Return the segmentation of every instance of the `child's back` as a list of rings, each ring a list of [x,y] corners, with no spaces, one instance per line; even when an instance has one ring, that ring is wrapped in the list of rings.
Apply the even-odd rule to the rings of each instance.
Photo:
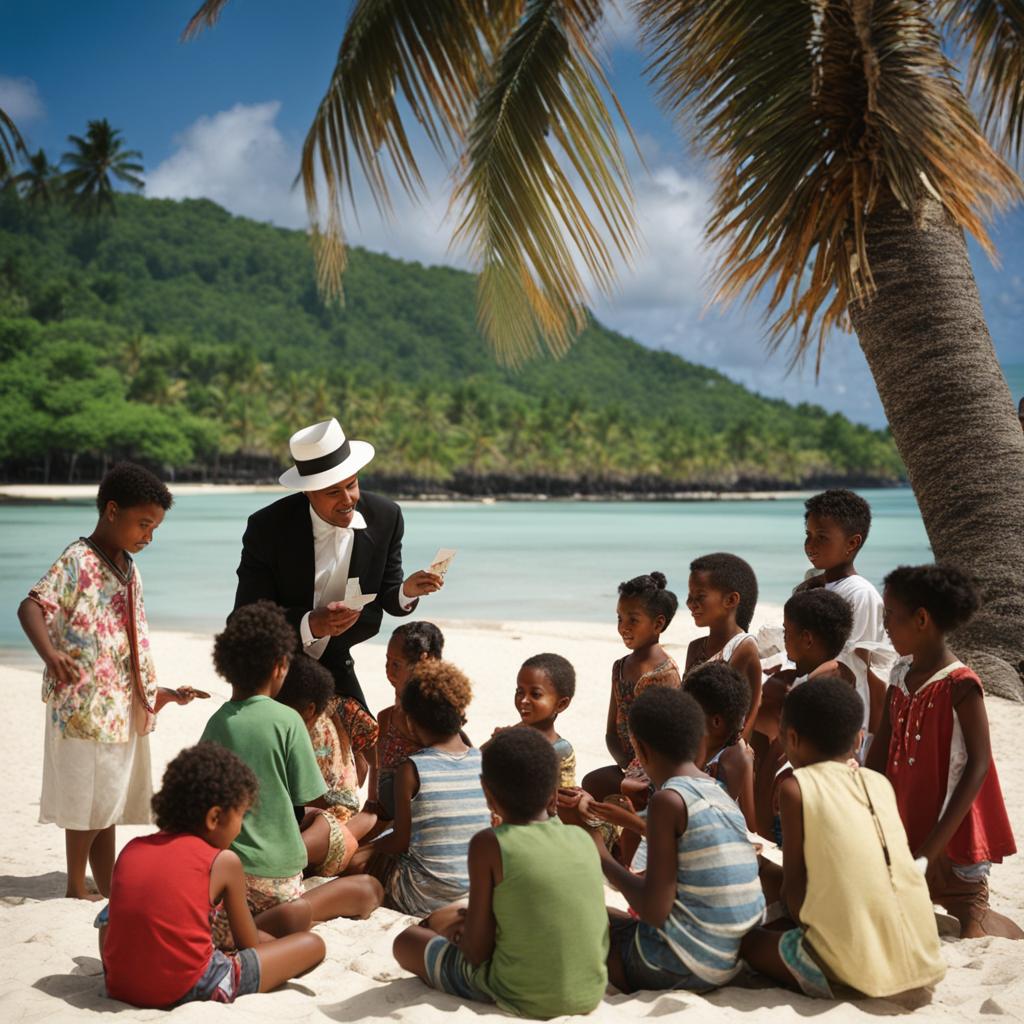
[[[803,850],[806,869],[806,895],[799,913],[808,941],[825,968],[826,975],[871,996],[885,996],[936,983],[945,972],[926,881],[913,862],[890,783],[879,773],[829,760],[795,769],[803,807]]]

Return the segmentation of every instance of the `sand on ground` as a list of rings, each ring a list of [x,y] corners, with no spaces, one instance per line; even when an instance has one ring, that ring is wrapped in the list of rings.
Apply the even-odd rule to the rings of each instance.
[[[6,1024],[90,1019],[115,1011],[118,1024],[174,1018],[176,1022],[230,1020],[240,1024],[295,1021],[403,1021],[412,1024],[509,1019],[493,1007],[463,1002],[432,990],[399,969],[391,957],[392,938],[412,919],[381,909],[367,921],[334,921],[316,927],[327,943],[327,959],[310,974],[270,994],[247,996],[232,1006],[190,1004],[170,1012],[135,1009],[104,998],[94,928],[96,905],[64,899],[64,839],[58,827],[37,824],[44,716],[39,697],[39,672],[0,666],[0,679],[10,715],[0,787],[4,815],[0,848],[0,1020]],[[1024,943],[985,939],[942,943],[948,972],[929,999],[817,1001],[748,980],[705,997],[686,993],[643,993],[627,997],[611,991],[589,1019],[602,1022],[642,1020],[678,1013],[701,1024],[769,1018],[776,1024],[812,1018],[842,1023],[911,1012],[914,1022],[976,1020],[980,1014],[1024,1021]],[[505,623],[444,623],[447,656],[466,670],[476,687],[467,730],[480,743],[495,727],[516,722],[513,695],[515,674],[525,657],[548,650],[571,659],[578,672],[577,696],[558,728],[575,745],[581,774],[609,761],[604,744],[611,664],[624,653],[613,628],[590,623]],[[230,693],[211,668],[211,637],[157,631],[152,637],[157,665],[163,685],[193,684],[214,694],[212,700],[164,709],[152,741],[155,785],[170,757],[197,740],[209,715]],[[1024,823],[1024,706],[993,698],[988,701],[994,746],[1011,821]],[[1024,923],[1024,860],[1019,855],[994,868],[992,905]],[[391,703],[393,693],[383,674],[384,637],[357,648],[357,670],[375,711]],[[668,649],[681,661],[693,631],[685,612],[666,636]],[[146,827],[118,829],[118,846],[149,831]],[[780,621],[779,608],[761,607],[759,621]]]

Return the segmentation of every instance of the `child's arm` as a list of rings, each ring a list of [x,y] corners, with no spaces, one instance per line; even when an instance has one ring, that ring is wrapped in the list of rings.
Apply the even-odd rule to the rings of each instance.
[[[78,681],[80,673],[79,665],[70,655],[55,648],[50,638],[42,607],[37,601],[27,596],[20,604],[18,610],[18,618],[23,630],[51,674],[63,685],[71,685]]]
[[[891,736],[891,715],[890,710],[892,693],[891,688],[886,694],[882,709],[881,720],[873,736],[873,740],[865,758],[865,767],[883,774],[886,772]]]
[[[466,960],[474,967],[490,959],[495,948],[496,925],[492,904],[494,888],[503,877],[500,847],[492,829],[485,829],[475,834],[469,843],[468,852],[468,867],[470,886],[468,904],[459,947]]]
[[[963,679],[954,683],[953,706],[960,723],[965,743],[967,760],[961,777],[931,833],[919,849],[914,851],[915,858],[926,857],[930,865],[946,848],[970,809],[985,779],[991,763],[991,751],[988,721],[980,685],[975,679]]]
[[[376,851],[391,854],[399,854],[408,850],[411,833],[411,803],[419,789],[418,773],[412,761],[408,759],[397,767],[394,778],[394,787],[395,815],[390,833],[373,842],[371,847]]]
[[[617,708],[613,678],[612,691],[610,697],[606,728],[606,746],[614,761],[621,769],[628,766],[630,760],[623,749],[617,729]]]
[[[648,855],[646,875],[638,876],[616,862],[602,844],[597,843],[602,859],[602,867],[609,882],[618,889],[645,923],[658,929],[663,926],[676,898],[677,890],[677,840],[686,829],[688,817],[685,803],[678,794],[669,790],[660,790],[653,795],[648,805],[647,822]]]
[[[779,799],[783,838],[783,867],[782,898],[789,914],[795,920],[799,920],[799,913],[806,895],[806,868],[803,849],[803,830],[802,797],[798,781],[790,775],[779,784]]]
[[[757,820],[754,799],[754,782],[753,751],[745,742],[741,741],[723,752],[720,762],[724,771],[729,795],[735,800],[743,814],[748,829],[753,832],[757,832]]]
[[[750,708],[741,734],[743,740],[749,742],[756,720],[762,697],[762,688],[763,672],[760,661],[757,644],[745,640],[738,647],[730,661],[731,666],[747,680],[751,697]]]
[[[211,867],[210,880],[210,897],[211,905],[223,901],[236,946],[240,949],[253,947],[259,945],[259,934],[246,900],[246,890],[244,870],[240,860],[233,851],[225,850],[216,856]]]
[[[706,637],[702,637],[695,638],[688,646],[684,666],[684,676],[695,665],[703,660],[703,654],[706,644]]]

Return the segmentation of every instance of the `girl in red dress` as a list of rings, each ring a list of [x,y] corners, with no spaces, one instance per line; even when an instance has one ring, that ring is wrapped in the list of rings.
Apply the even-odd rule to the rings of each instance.
[[[990,935],[1022,939],[1024,931],[988,906],[988,876],[992,865],[1017,852],[992,755],[981,681],[947,646],[946,635],[969,620],[981,603],[972,581],[963,572],[948,566],[899,567],[885,578],[884,601],[885,626],[900,659],[893,668],[881,725],[870,750],[867,766],[885,772],[892,784],[911,849],[925,871],[932,899],[959,920],[964,939]]]

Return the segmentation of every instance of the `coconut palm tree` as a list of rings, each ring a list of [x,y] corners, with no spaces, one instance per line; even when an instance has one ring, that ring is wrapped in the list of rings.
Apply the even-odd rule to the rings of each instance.
[[[1024,131],[1024,14],[1019,3],[957,0],[633,0],[657,94],[707,153],[717,184],[706,234],[718,253],[717,298],[765,296],[771,348],[790,342],[794,361],[814,352],[819,365],[832,328],[853,328],[861,344],[914,489],[936,558],[960,562],[977,575],[985,597],[983,612],[955,640],[994,692],[1022,695],[1024,651],[1024,442],[986,325],[965,244],[965,230],[992,251],[985,225],[992,212],[1022,197],[1022,183],[999,150],[1019,157]],[[587,280],[609,287],[616,258],[632,254],[636,241],[628,171],[610,109],[619,109],[602,69],[598,41],[605,0],[356,0],[342,39],[336,66],[303,146],[301,172],[316,240],[320,285],[330,292],[344,267],[341,203],[359,165],[381,207],[389,205],[388,165],[405,191],[416,194],[422,181],[407,126],[414,122],[455,171],[456,237],[478,260],[479,325],[502,361],[515,364],[541,351],[564,352],[586,320]],[[967,89],[981,101],[981,126],[971,110],[948,52],[967,54]],[[213,23],[228,0],[206,0],[185,29],[188,36]],[[318,207],[317,178],[325,182],[326,212]]]
[[[49,206],[55,198],[59,179],[59,170],[49,162],[44,150],[40,148],[36,153],[28,156],[26,167],[11,179],[24,201],[30,205]]]
[[[96,215],[106,212],[115,213],[115,192],[112,177],[138,190],[143,187],[141,157],[140,151],[124,149],[119,130],[114,130],[106,119],[89,121],[85,138],[73,135],[67,138],[74,148],[62,156],[69,169],[64,172],[64,188],[76,207],[87,214]]]
[[[0,189],[8,184],[12,176],[17,157],[27,151],[21,135],[14,122],[4,110],[0,109]]]

